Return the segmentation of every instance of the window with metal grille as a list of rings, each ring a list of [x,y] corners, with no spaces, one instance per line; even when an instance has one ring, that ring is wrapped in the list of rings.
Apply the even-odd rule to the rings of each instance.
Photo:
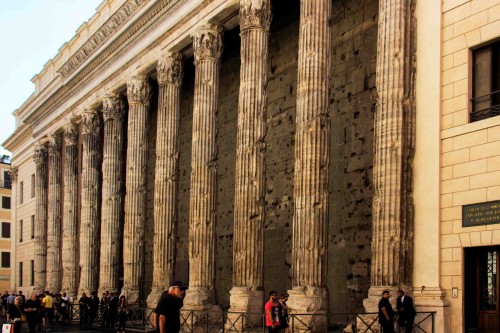
[[[470,122],[478,121],[500,115],[500,40],[473,50],[472,52],[473,68],[472,78],[473,76],[471,105]]]

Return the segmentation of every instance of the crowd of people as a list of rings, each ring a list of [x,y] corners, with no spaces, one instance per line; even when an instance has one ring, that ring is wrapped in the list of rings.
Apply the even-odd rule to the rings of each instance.
[[[74,300],[67,297],[66,293],[53,294],[48,291],[41,293],[32,292],[30,297],[27,301],[21,290],[17,293],[13,292],[9,293],[6,291],[1,297],[1,303],[3,314],[6,315],[7,322],[14,324],[14,333],[20,333],[21,325],[25,320],[28,324],[30,333],[35,333],[38,327],[38,331],[51,331],[53,325],[68,323],[70,318],[70,307]],[[124,333],[127,317],[127,303],[124,295],[120,296],[112,292],[110,293],[106,291],[100,300],[96,292],[92,292],[89,298],[84,292],[78,300],[78,305],[80,321],[80,325],[87,325],[91,326],[95,323],[100,307],[101,313],[101,327],[113,328],[117,325],[117,333]]]

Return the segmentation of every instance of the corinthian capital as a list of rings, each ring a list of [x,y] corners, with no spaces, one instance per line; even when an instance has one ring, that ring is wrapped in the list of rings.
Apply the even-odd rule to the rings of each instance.
[[[158,85],[162,86],[167,84],[176,86],[180,86],[183,76],[183,68],[182,53],[173,53],[159,59],[157,67],[157,71]]]
[[[34,149],[34,153],[33,158],[35,162],[35,164],[39,165],[40,164],[46,163],[47,151],[47,149],[45,145],[39,142],[35,144]]]
[[[57,133],[53,133],[48,135],[48,154],[52,156],[61,154],[61,142],[60,137]]]
[[[193,47],[194,51],[195,61],[204,60],[219,60],[223,50],[223,42],[222,38],[223,32],[223,27],[219,25],[207,24],[199,27],[196,31],[193,36]]]
[[[12,184],[13,182],[14,184],[17,180],[18,172],[18,167],[16,166],[11,166],[10,170],[9,171],[10,176]]]
[[[109,119],[119,119],[123,116],[125,108],[125,105],[123,100],[117,95],[108,95],[104,98],[103,103],[103,118],[105,122]]]
[[[152,93],[150,85],[146,77],[132,77],[127,83],[127,96],[129,104],[148,104]]]
[[[64,127],[64,140],[66,145],[75,145],[77,144],[78,132],[74,123],[70,122]]]
[[[272,18],[271,5],[270,0],[240,0],[240,10],[239,14],[241,31],[249,29],[263,29],[267,32],[269,31],[270,25]]]
[[[82,114],[82,134],[86,134],[97,133],[101,123],[100,120],[99,113],[95,110],[91,109],[89,110],[85,110]]]

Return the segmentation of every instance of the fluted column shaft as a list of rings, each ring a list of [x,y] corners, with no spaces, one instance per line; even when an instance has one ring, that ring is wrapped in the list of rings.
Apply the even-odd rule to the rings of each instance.
[[[124,243],[123,263],[124,267],[124,288],[122,292],[127,294],[129,303],[135,303],[139,301],[140,282],[144,273],[144,239],[146,219],[146,192],[147,170],[147,122],[150,103],[151,89],[146,77],[133,78],[128,81],[127,94],[129,106],[128,125],[127,158],[125,212]]]
[[[101,163],[100,144],[100,130],[101,122],[99,113],[94,110],[88,110],[83,113],[82,120],[82,137],[83,143],[81,203],[80,244],[80,274],[79,293],[85,292],[89,294],[97,289],[98,285],[99,269],[99,242],[100,222],[99,210],[100,194],[100,169]]]
[[[154,262],[152,291],[148,298],[148,303],[155,304],[161,293],[173,277],[175,262],[175,250],[177,221],[178,173],[180,110],[180,92],[183,70],[182,53],[169,54],[159,60],[157,67],[159,90],[156,148],[156,158],[154,204]]]
[[[124,148],[123,125],[123,116],[125,108],[124,102],[116,95],[105,97],[103,104],[104,135],[103,144],[103,156],[102,169],[103,173],[102,188],[101,237],[100,265],[99,280],[99,296],[105,291],[118,292],[119,272],[121,263],[122,235],[121,231],[122,227],[120,220],[123,210],[123,199],[124,173],[123,164]]]
[[[240,82],[238,109],[238,127],[236,147],[236,165],[234,211],[233,266],[233,288],[231,292],[231,311],[260,312],[263,299],[263,232],[265,196],[265,158],[266,146],[265,142],[266,128],[267,94],[266,89],[269,30],[271,19],[271,5],[269,0],[257,2],[250,0],[240,0],[241,59]]]
[[[410,0],[381,0],[379,4],[379,27],[378,32],[376,80],[378,99],[375,115],[373,180],[374,184],[371,277],[372,287],[397,286],[403,284],[411,284],[411,260],[413,237],[412,165],[414,152],[414,77],[413,39],[411,28],[413,14]]]
[[[215,272],[215,235],[217,180],[217,170],[216,166],[217,152],[216,138],[217,130],[217,116],[219,104],[219,65],[222,48],[222,27],[215,25],[205,25],[198,28],[193,37],[193,44],[195,59],[195,89],[194,93],[191,173],[189,233],[189,287],[183,308],[205,310],[213,301],[213,296]]]
[[[64,155],[64,201],[62,239],[62,267],[63,271],[62,282],[62,290],[70,296],[76,297],[78,289],[78,228],[78,133],[74,123],[69,123],[64,130],[64,138],[65,142]]]
[[[61,223],[62,183],[61,139],[59,134],[53,134],[49,136],[48,151],[48,211],[47,234],[47,262],[46,289],[53,291],[61,291]]]
[[[35,191],[36,202],[35,219],[34,269],[35,273],[35,284],[34,288],[38,291],[44,291],[46,286],[46,266],[47,244],[47,198],[48,192],[47,185],[48,181],[47,162],[47,148],[41,144],[36,144],[34,151],[34,159],[36,166]]]

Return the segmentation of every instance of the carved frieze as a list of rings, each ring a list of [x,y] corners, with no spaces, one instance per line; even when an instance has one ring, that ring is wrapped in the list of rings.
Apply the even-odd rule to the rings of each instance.
[[[183,76],[183,68],[182,53],[173,53],[160,58],[158,62],[157,69],[157,73],[158,85],[162,86],[167,84],[176,86],[180,86]]]
[[[123,116],[125,108],[125,105],[123,100],[117,95],[108,95],[104,98],[103,103],[103,118],[105,122],[109,119],[119,119]]]
[[[66,145],[76,145],[77,143],[78,136],[78,132],[74,123],[70,122],[64,127],[64,140]]]
[[[193,35],[193,45],[195,61],[212,59],[218,60],[222,54],[223,48],[223,27],[219,25],[211,24],[207,24],[199,27]]]
[[[240,27],[241,31],[254,28],[259,29],[263,28],[268,32],[272,18],[271,5],[269,1],[261,0],[242,0],[240,3]]]
[[[127,86],[127,96],[129,104],[145,104],[149,105],[149,101],[152,93],[150,85],[146,77],[133,77],[128,81]]]
[[[34,153],[33,158],[34,160],[36,165],[42,164],[47,162],[47,149],[45,145],[39,142],[35,144],[34,149]]]
[[[97,131],[101,124],[99,114],[96,110],[85,110],[82,114],[82,134],[90,134]]]

